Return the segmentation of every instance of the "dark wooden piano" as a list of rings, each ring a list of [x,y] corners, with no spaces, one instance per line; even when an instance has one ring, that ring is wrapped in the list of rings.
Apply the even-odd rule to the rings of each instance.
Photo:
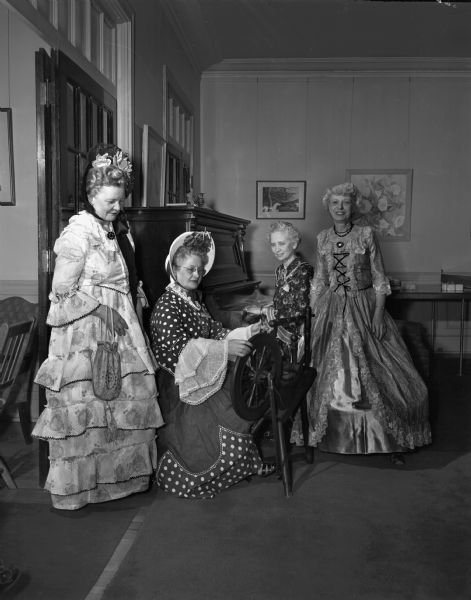
[[[146,294],[152,307],[163,292],[169,281],[164,265],[171,242],[180,234],[187,231],[208,231],[212,234],[216,248],[215,262],[210,272],[204,277],[201,287],[204,293],[205,302],[213,317],[222,322],[225,327],[233,328],[241,325],[244,305],[253,300],[257,293],[258,282],[250,279],[246,264],[244,252],[244,237],[250,221],[222,213],[208,208],[188,206],[168,206],[151,208],[125,208],[136,245],[136,260],[140,276],[143,281]]]

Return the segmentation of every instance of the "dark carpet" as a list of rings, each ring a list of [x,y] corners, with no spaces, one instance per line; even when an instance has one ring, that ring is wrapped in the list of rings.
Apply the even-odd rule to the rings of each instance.
[[[35,489],[0,490],[0,559],[19,566],[23,573],[18,583],[0,597],[22,600],[83,600],[94,586],[134,517],[144,508],[146,517],[136,540],[103,597],[112,600],[471,600],[471,376],[456,377],[456,359],[434,370],[431,404],[434,444],[407,456],[406,466],[392,466],[387,456],[343,456],[316,452],[314,465],[306,465],[299,450],[294,453],[295,482],[293,498],[285,499],[281,482],[275,478],[259,479],[241,483],[210,501],[179,500],[157,490],[101,505],[89,506],[75,513],[52,510],[46,493]],[[2,437],[2,450],[19,481],[26,464],[23,452],[10,453],[8,438]],[[34,479],[24,480],[32,488]]]
[[[437,373],[431,403],[434,441],[431,446],[408,455],[405,467],[391,465],[388,456],[342,456],[317,452],[314,465],[306,465],[299,454],[294,455],[295,477],[294,497],[285,499],[281,482],[274,478],[241,483],[213,500],[193,501],[173,498],[158,490],[139,536],[103,597],[107,600],[285,600],[292,599],[345,600],[469,600],[471,596],[471,393],[470,376],[459,378],[445,372]]]
[[[6,564],[15,564],[22,572],[19,581],[9,590],[4,592],[2,597],[23,600],[83,600],[97,580],[131,521],[141,507],[149,503],[152,498],[148,492],[101,505],[88,506],[78,511],[57,511],[50,506],[49,497],[45,492],[28,492],[17,497],[23,501],[0,502],[0,556]],[[21,494],[21,490],[14,494]]]

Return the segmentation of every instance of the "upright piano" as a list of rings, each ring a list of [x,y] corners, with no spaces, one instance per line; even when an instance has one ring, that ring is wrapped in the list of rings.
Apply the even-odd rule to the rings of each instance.
[[[206,230],[211,232],[216,248],[215,260],[212,269],[203,279],[201,286],[207,307],[215,319],[221,321],[225,327],[233,328],[243,324],[243,307],[257,296],[258,282],[251,279],[248,272],[244,252],[244,237],[250,221],[229,215],[204,207],[182,206],[166,206],[150,208],[127,208],[126,212],[136,246],[136,262],[140,277],[143,281],[146,294],[152,307],[164,291],[169,281],[164,265],[171,243],[178,235],[184,232]]]

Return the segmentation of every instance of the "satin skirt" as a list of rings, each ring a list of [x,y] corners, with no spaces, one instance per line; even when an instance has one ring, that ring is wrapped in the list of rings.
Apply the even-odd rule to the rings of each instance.
[[[371,330],[375,303],[375,292],[371,289],[345,294],[326,289],[317,302],[312,330],[312,362],[318,373],[313,386],[308,393],[309,444],[329,452],[353,454],[385,453],[402,451],[431,443],[427,388],[416,369],[393,320],[385,310],[384,317],[385,333],[380,341]],[[303,441],[300,421],[296,418],[292,432],[292,441],[300,445]],[[353,406],[358,402],[370,408],[360,409]]]

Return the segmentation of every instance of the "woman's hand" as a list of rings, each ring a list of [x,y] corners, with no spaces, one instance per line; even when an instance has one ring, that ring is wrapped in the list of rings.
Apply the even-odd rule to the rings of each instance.
[[[251,314],[260,315],[262,312],[262,307],[257,305],[249,305],[244,307],[244,311],[247,313]]]
[[[250,326],[250,333],[251,337],[261,332],[262,326],[262,325],[261,321],[259,321],[251,325]]]
[[[229,356],[230,360],[235,360],[236,357],[242,357],[250,353],[251,349],[252,349],[252,345],[249,341],[236,339],[232,339],[228,341],[228,348]]]
[[[384,334],[385,327],[384,322],[383,316],[384,312],[381,308],[381,310],[376,310],[373,316],[372,325],[372,329],[375,336],[380,340],[381,340]]]
[[[99,305],[95,311],[96,316],[98,316],[104,324],[108,323],[108,329],[111,333],[113,324],[115,333],[120,336],[124,335],[128,327],[127,323],[119,313],[114,309],[105,305]]]

